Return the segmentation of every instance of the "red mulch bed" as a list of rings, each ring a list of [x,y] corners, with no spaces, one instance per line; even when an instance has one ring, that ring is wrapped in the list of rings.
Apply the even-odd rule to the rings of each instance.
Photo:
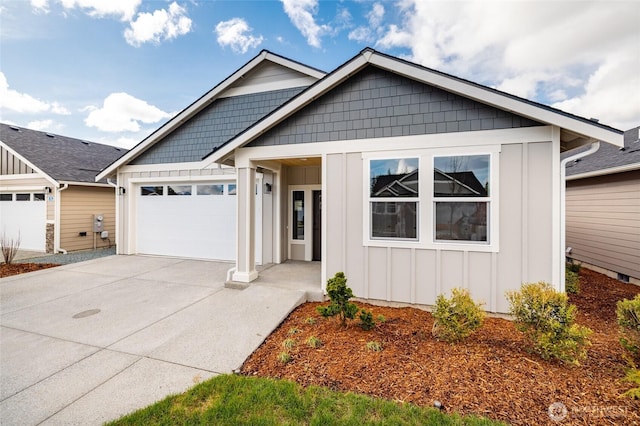
[[[569,415],[559,424],[601,425],[640,424],[640,401],[619,396],[633,385],[621,381],[627,366],[618,340],[615,305],[618,300],[633,297],[640,291],[640,287],[622,283],[587,269],[581,269],[581,294],[570,298],[579,309],[578,322],[593,329],[588,356],[578,367],[566,365],[556,361],[546,361],[527,351],[524,338],[507,319],[487,318],[483,327],[466,341],[455,345],[437,341],[430,335],[433,319],[430,313],[416,308],[392,308],[358,304],[372,310],[375,317],[382,315],[387,319],[371,331],[362,331],[355,320],[343,329],[335,318],[325,319],[316,313],[317,303],[306,303],[297,308],[244,363],[240,373],[292,380],[301,384],[326,386],[339,391],[349,391],[431,407],[436,400],[442,403],[445,411],[480,415],[518,425],[558,424],[550,419],[548,412],[550,404],[561,401],[566,407]],[[277,359],[283,349],[283,341],[288,338],[296,339],[296,346],[289,351],[293,360],[285,365]],[[322,340],[323,345],[315,350],[304,344],[311,335]],[[371,352],[364,347],[368,341],[381,342],[384,349],[380,352]],[[314,325],[307,322],[307,318],[315,318]]]
[[[0,278],[6,277],[39,270],[59,266],[58,264],[48,263],[16,263],[6,264],[2,263],[4,264],[0,264]]]

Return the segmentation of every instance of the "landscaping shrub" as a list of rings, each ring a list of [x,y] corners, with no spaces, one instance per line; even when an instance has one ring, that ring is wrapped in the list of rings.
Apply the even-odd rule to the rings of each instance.
[[[570,262],[566,262],[566,269],[572,272],[577,274],[580,272],[581,268],[581,264],[579,263],[575,263],[572,261],[568,261]]]
[[[624,381],[633,383],[638,386],[627,391],[622,395],[636,399],[640,399],[640,369],[638,369],[634,360],[640,355],[640,293],[634,299],[618,301],[616,310],[617,320],[620,327],[620,342],[623,347],[630,352],[630,356],[626,357],[630,367],[627,371]]]
[[[436,339],[454,343],[466,338],[475,332],[482,325],[486,315],[481,306],[473,301],[468,291],[463,289],[454,288],[452,291],[452,298],[447,298],[443,295],[439,295],[436,300],[435,309],[432,314],[435,320],[432,329],[432,333]]]
[[[565,290],[567,293],[576,294],[580,293],[579,280],[579,276],[578,272],[574,272],[568,268],[567,268],[565,272]]]
[[[343,272],[337,272],[333,278],[328,279],[327,284],[327,292],[331,302],[328,306],[319,306],[317,309],[320,314],[324,317],[339,315],[343,326],[346,326],[346,319],[354,319],[358,311],[358,307],[348,300],[353,297],[353,291],[346,285],[347,280]]]
[[[630,300],[626,299],[617,302],[617,307],[616,311],[617,319],[621,334],[620,341],[623,347],[635,355],[638,355],[640,348],[640,293],[635,298]]]
[[[4,260],[4,264],[11,264],[18,252],[21,242],[21,238],[19,232],[17,238],[13,238],[7,237],[4,232],[0,238],[0,251]]]
[[[359,316],[360,321],[359,325],[363,330],[368,331],[374,328],[375,326],[375,321],[373,317],[373,315],[371,311],[367,311],[364,309],[362,309]]]
[[[589,337],[592,331],[588,328],[575,324],[576,309],[574,305],[569,305],[566,293],[557,292],[547,282],[523,284],[520,291],[514,292],[507,292],[507,297],[510,303],[510,313],[514,315],[516,328],[524,333],[532,343],[534,352],[538,353],[543,359],[555,358],[567,363],[579,365],[579,360],[586,358],[586,349],[590,344]]]

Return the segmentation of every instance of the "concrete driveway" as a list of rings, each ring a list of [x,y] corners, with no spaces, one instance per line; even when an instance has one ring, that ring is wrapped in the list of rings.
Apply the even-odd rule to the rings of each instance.
[[[199,382],[221,373],[229,373],[238,368],[266,337],[306,296],[304,291],[265,285],[252,285],[243,291],[223,287],[229,263],[136,256],[111,256],[81,263],[0,279],[0,425],[69,424],[101,424],[175,393],[180,393]]]

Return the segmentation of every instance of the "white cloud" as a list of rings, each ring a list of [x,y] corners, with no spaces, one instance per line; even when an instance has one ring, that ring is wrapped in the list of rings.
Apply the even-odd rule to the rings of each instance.
[[[388,27],[375,44],[382,49],[405,48],[411,51],[410,59],[418,63],[544,103],[550,103],[569,112],[589,117],[595,116],[606,124],[624,128],[635,122],[640,125],[640,97],[630,95],[638,92],[640,84],[636,75],[640,65],[640,27],[638,23],[638,7],[636,2],[578,2],[568,1],[546,2],[450,2],[414,0],[400,0],[396,5],[402,21]]]
[[[385,12],[384,6],[380,3],[374,3],[371,11],[367,14],[367,18],[370,26],[374,28],[378,27],[382,22]]]
[[[120,132],[124,131],[137,132],[140,130],[140,122],[145,123],[156,123],[164,119],[171,117],[171,114],[163,111],[158,108],[132,96],[126,93],[111,93],[104,101],[101,109],[94,106],[85,107],[84,111],[90,111],[84,123],[90,127],[94,127],[102,131],[109,132]]]
[[[49,13],[49,0],[31,0],[30,3],[32,7],[35,12],[44,13],[46,14]]]
[[[67,115],[71,113],[60,104],[56,102],[50,103],[36,98],[28,94],[22,93],[9,88],[8,82],[3,72],[0,72],[0,107],[9,110],[21,113],[29,113],[33,114],[45,112],[50,112],[61,115]]]
[[[192,21],[186,14],[186,10],[175,2],[170,4],[168,11],[164,9],[157,10],[152,13],[139,13],[136,20],[130,21],[130,27],[125,30],[124,35],[127,42],[131,45],[137,47],[144,43],[149,42],[158,43],[163,40],[169,40],[185,34],[189,33],[191,29]]]
[[[306,38],[309,45],[317,48],[321,47],[321,42],[320,38],[325,34],[331,31],[330,25],[320,25],[315,22],[314,16],[318,10],[318,0],[280,0],[283,4],[284,10],[293,24],[302,34]]]
[[[223,47],[229,46],[234,52],[244,54],[251,48],[255,48],[261,44],[263,40],[262,36],[256,37],[250,34],[252,30],[244,19],[240,18],[233,18],[229,20],[220,22],[216,25],[215,29],[218,44]]]
[[[375,41],[376,34],[380,34],[384,31],[384,27],[381,25],[383,21],[385,12],[384,6],[380,3],[374,3],[372,9],[366,15],[368,26],[360,26],[353,30],[348,35],[348,39],[363,43],[370,43]]]
[[[76,7],[81,9],[85,9],[87,14],[94,17],[103,17],[111,15],[119,16],[122,21],[131,21],[142,1],[143,0],[59,0],[65,9],[72,9]]]
[[[35,120],[27,123],[26,127],[33,130],[42,131],[48,131],[59,132],[64,129],[64,125],[55,122],[51,119],[46,119],[42,120]]]

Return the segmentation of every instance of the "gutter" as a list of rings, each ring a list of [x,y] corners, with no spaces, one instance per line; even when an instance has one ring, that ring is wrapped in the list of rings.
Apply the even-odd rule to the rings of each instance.
[[[55,222],[54,220],[55,233],[54,242],[55,240],[54,249],[54,253],[60,253],[67,254],[66,250],[60,247],[60,222],[61,201],[60,192],[61,192],[69,188],[69,183],[63,183],[62,186],[57,189],[55,208]]]
[[[561,240],[560,244],[561,252],[566,254],[566,165],[570,162],[586,157],[597,152],[600,146],[600,142],[598,141],[592,143],[589,149],[566,158],[561,161],[560,168],[561,178],[560,203],[561,209],[560,232]],[[565,274],[562,272],[560,283],[560,291],[565,292]],[[564,272],[566,256],[561,256],[561,266],[560,270]]]
[[[117,181],[113,182],[110,178],[107,178],[107,184],[114,188],[115,198],[115,240],[116,250],[118,250],[119,230],[120,212],[119,214],[120,206],[120,195],[118,186]]]

